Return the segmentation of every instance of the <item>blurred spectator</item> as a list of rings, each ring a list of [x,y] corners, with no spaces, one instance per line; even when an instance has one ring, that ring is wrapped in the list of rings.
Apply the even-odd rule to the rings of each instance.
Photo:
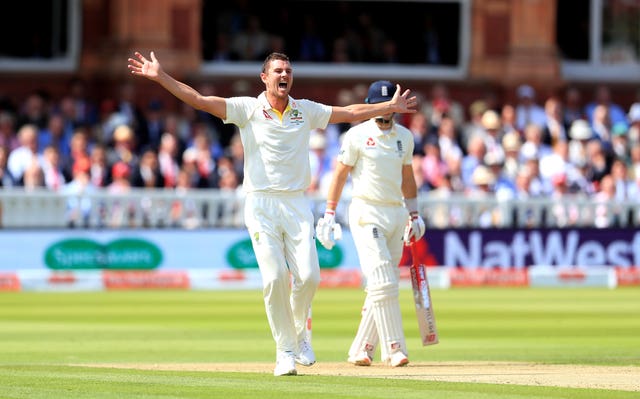
[[[484,131],[484,127],[482,125],[482,116],[485,111],[489,109],[486,102],[479,100],[475,100],[469,107],[469,120],[467,121],[462,129],[462,133],[460,139],[460,144],[463,149],[466,149],[468,146],[468,142],[471,137],[477,133],[481,133]]]
[[[543,142],[543,130],[542,126],[534,123],[530,123],[525,128],[523,135],[524,139],[520,151],[521,160],[526,160],[532,158],[540,159],[545,156],[551,153],[551,147]]]
[[[42,169],[38,160],[34,158],[29,163],[26,167],[23,173],[22,178],[22,185],[26,191],[36,190],[45,187],[44,182],[44,177]]]
[[[92,207],[92,200],[89,196],[96,192],[96,188],[92,183],[90,179],[89,173],[91,166],[89,158],[79,158],[73,167],[72,175],[72,179],[61,189],[61,193],[67,196],[67,221],[70,227],[82,226],[88,228],[90,219]]]
[[[531,85],[523,84],[517,87],[516,93],[518,101],[516,107],[516,128],[522,133],[529,124],[536,124],[541,128],[546,125],[546,114],[544,108],[536,102],[536,94],[535,90]]]
[[[385,31],[375,24],[371,15],[369,12],[360,12],[356,18],[356,29],[359,34],[363,53],[363,57],[362,61],[367,62],[381,62],[383,58],[382,45],[386,39],[386,35]]]
[[[212,153],[210,139],[206,131],[201,130],[196,133],[192,145],[185,150],[183,159],[193,162],[196,169],[197,177],[197,183],[195,187],[202,188],[216,188],[218,183],[217,179],[217,175],[215,172],[216,162]]]
[[[47,126],[39,131],[38,136],[38,148],[41,150],[48,146],[55,146],[62,157],[66,159],[70,156],[70,142],[73,131],[73,126],[66,123],[63,115],[54,112],[48,119]]]
[[[0,146],[5,147],[10,151],[14,150],[16,148],[20,145],[16,132],[15,128],[16,124],[15,117],[11,112],[7,111],[0,111]]]
[[[640,146],[633,146],[630,151],[630,165],[629,167],[631,175],[636,182],[636,183],[640,188]]]
[[[390,38],[384,38],[381,48],[382,59],[379,61],[382,63],[394,64],[399,62],[398,53],[398,49],[397,42]]]
[[[471,179],[472,185],[467,188],[467,195],[472,198],[479,199],[491,199],[494,194],[493,188],[496,181],[494,175],[490,169],[484,165],[479,165],[473,172]],[[500,226],[503,220],[499,206],[494,206],[490,201],[481,204],[474,214],[474,220],[468,221],[482,228],[496,227]]]
[[[441,83],[435,83],[432,88],[429,101],[424,102],[420,111],[424,113],[429,123],[432,130],[437,130],[443,117],[447,116],[453,120],[456,128],[461,128],[464,123],[464,110],[461,104],[457,101],[451,98],[447,86]]]
[[[130,126],[136,139],[131,143],[136,146],[134,149],[138,150],[147,144],[149,139],[148,136],[145,116],[143,112],[137,104],[136,99],[137,95],[136,88],[132,81],[124,81],[119,88],[119,96],[116,105],[116,110],[118,115],[123,118],[119,123]]]
[[[609,174],[610,168],[605,151],[601,142],[597,140],[591,140],[586,145],[586,150],[587,168],[586,177],[594,186],[597,191],[599,182],[601,181],[604,176]]]
[[[235,191],[241,187],[239,180],[234,168],[233,161],[229,156],[223,156],[218,159],[216,168],[219,178],[219,189],[226,191]]]
[[[308,62],[319,62],[326,61],[327,55],[327,50],[318,29],[315,17],[306,13],[303,17],[303,26],[299,46],[299,61]]]
[[[553,176],[561,173],[565,175],[567,174],[571,164],[569,158],[569,149],[568,142],[560,140],[561,141],[556,141],[552,147],[552,151],[540,157],[539,167],[541,176],[545,179],[551,180]]]
[[[164,122],[165,116],[165,110],[162,101],[156,99],[152,99],[147,106],[145,114],[146,121],[145,125],[147,129],[146,135],[147,139],[147,143],[140,143],[140,148],[151,147],[156,149],[159,147],[160,139],[165,130]]]
[[[25,101],[20,108],[17,123],[17,127],[19,128],[26,124],[35,125],[38,130],[46,128],[49,115],[49,94],[43,91],[36,91],[28,95]]]
[[[111,176],[112,169],[107,160],[107,148],[101,144],[95,144],[90,150],[90,165],[89,174],[92,185],[99,187],[106,187],[110,185],[112,181],[112,174]]]
[[[110,202],[111,207],[106,211],[106,223],[111,227],[125,227],[132,221],[135,210],[134,203],[116,198]],[[130,175],[131,177],[131,167],[126,163],[122,161],[117,161],[112,167],[111,175],[113,180],[106,188],[108,194],[116,197],[128,194],[131,190]]]
[[[423,113],[417,112],[416,113],[410,114],[408,123],[407,128],[412,132],[414,140],[414,155],[424,155],[423,145],[429,134],[429,125],[426,117]]]
[[[563,109],[563,122],[564,126],[568,128],[572,125],[574,121],[581,119],[586,119],[586,116],[584,112],[584,105],[582,102],[582,95],[579,89],[575,87],[569,87],[565,93]]]
[[[544,107],[546,115],[546,122],[543,128],[543,143],[552,146],[558,141],[564,141],[568,140],[567,130],[568,128],[564,121],[563,103],[557,97],[551,97],[546,100]]]
[[[640,144],[640,102],[636,102],[630,106],[628,115],[629,131],[629,145],[634,146]]]
[[[130,179],[132,187],[149,188],[160,188],[164,187],[164,180],[160,171],[157,153],[153,148],[147,148],[142,153],[139,164],[133,168]]]
[[[423,155],[414,155],[412,159],[412,169],[418,192],[423,193],[429,192],[431,186],[427,182],[422,170],[422,165]]]
[[[640,200],[638,186],[631,176],[626,163],[619,159],[617,159],[612,162],[610,174],[614,182],[616,195],[615,196],[617,201],[636,201]]]
[[[70,140],[70,152],[68,157],[62,157],[62,166],[66,176],[71,177],[73,168],[76,162],[81,159],[89,159],[90,156],[89,151],[90,146],[88,133],[86,127],[78,127],[73,133]]]
[[[20,143],[20,146],[10,152],[8,160],[8,170],[19,185],[23,185],[23,176],[26,170],[34,163],[38,163],[38,130],[36,125],[30,124],[26,124],[21,127],[18,132],[18,139]]]
[[[431,135],[426,141],[423,146],[424,155],[421,161],[421,167],[423,178],[423,182],[427,184],[429,189],[432,189],[441,185],[440,180],[442,180],[447,173],[447,165],[442,158],[437,136]]]
[[[172,202],[170,213],[171,227],[181,227],[189,229],[198,228],[201,224],[201,215],[198,209],[197,203],[188,197],[193,188],[191,174],[186,170],[184,169],[179,171],[176,181],[176,195],[180,200]]]
[[[66,184],[69,177],[65,176],[60,160],[60,153],[56,146],[50,145],[43,150],[41,164],[44,181],[44,186],[54,191],[57,191]]]
[[[231,46],[234,53],[239,55],[240,60],[251,61],[263,61],[269,49],[269,35],[262,27],[259,15],[248,15],[246,25],[243,30],[239,32],[233,37]]]
[[[0,146],[0,188],[6,188],[16,186],[16,182],[11,174],[8,169],[8,163],[9,149],[4,146]]]
[[[440,151],[441,157],[448,165],[450,161],[461,160],[464,155],[463,151],[458,141],[458,135],[453,120],[448,117],[444,117],[437,131],[437,141]]]
[[[569,135],[570,139],[569,146],[569,160],[575,165],[580,165],[586,162],[586,144],[593,136],[592,129],[586,120],[579,119],[579,120],[574,121],[569,130]]]
[[[483,113],[481,121],[483,129],[482,133],[485,143],[486,153],[491,155],[497,159],[499,158],[504,159],[504,151],[501,144],[503,134],[501,122],[499,114],[493,110],[488,110]]]
[[[118,112],[115,100],[107,98],[100,102],[100,117],[98,125],[94,128],[94,132],[93,136],[99,141],[107,145],[113,145],[113,134],[116,128],[121,125],[127,124],[128,119],[125,115]]]
[[[165,129],[163,133],[169,134],[175,137],[178,155],[178,159],[180,159],[182,154],[187,146],[187,140],[191,140],[192,136],[191,130],[191,121],[186,121],[182,119],[182,114],[181,116],[171,113],[166,116],[164,123],[165,123]],[[189,110],[195,118],[195,113],[193,109]]]
[[[176,137],[172,134],[168,133],[164,133],[161,138],[158,154],[159,169],[163,179],[165,187],[170,188],[176,187],[178,175],[180,168],[178,161],[178,142]]]
[[[238,131],[232,137],[229,145],[227,149],[226,154],[232,159],[235,171],[238,178],[240,184],[242,184],[244,176],[244,148]]]
[[[580,223],[580,212],[575,195],[570,194],[568,184],[566,172],[558,172],[552,176],[551,180],[553,188],[550,197],[554,203],[551,210],[552,216],[551,220],[554,226],[561,228],[571,226],[575,226]]]
[[[609,107],[600,104],[595,106],[592,116],[592,130],[595,138],[599,140],[607,152],[611,149],[612,122],[609,111]],[[625,123],[623,120],[618,123]]]
[[[438,206],[428,209],[426,214],[428,222],[433,226],[437,228],[446,228],[459,225],[462,217],[460,207],[445,201],[452,196],[454,192],[451,182],[451,177],[449,174],[445,174],[442,179],[438,181],[438,185],[428,192],[427,198],[441,201]]]
[[[516,131],[510,131],[503,136],[502,143],[505,158],[503,167],[505,172],[510,179],[515,180],[520,166],[519,157],[519,153],[521,146],[520,134]]]
[[[502,153],[490,152],[485,155],[484,160],[484,164],[488,167],[495,178],[495,180],[492,188],[496,198],[500,201],[510,200],[515,198],[516,193],[515,180],[508,174],[504,168],[505,157]]]
[[[128,165],[130,169],[136,167],[138,163],[138,156],[135,149],[135,134],[132,128],[128,125],[120,125],[114,130],[113,137],[113,147],[108,147],[107,156],[107,164],[114,165],[119,162],[122,162]]]
[[[597,205],[595,209],[595,217],[593,222],[596,228],[606,228],[618,226],[620,225],[622,215],[620,214],[621,210],[616,199],[616,186],[613,178],[609,175],[602,176],[602,178],[597,191],[593,198]]]
[[[531,154],[525,152],[521,168],[527,171],[529,181],[528,186],[528,192],[531,197],[542,197],[550,193],[551,189],[550,185],[550,181],[544,179],[540,176],[539,163],[539,159]],[[520,156],[523,156],[522,152]]]
[[[600,84],[595,88],[593,101],[589,102],[585,107],[584,113],[589,123],[593,124],[594,120],[594,113],[597,106],[600,105],[605,106],[608,110],[609,118],[611,123],[614,124],[618,122],[627,122],[627,117],[623,108],[612,100],[610,89],[606,84]]]
[[[90,99],[87,94],[87,84],[85,80],[78,77],[73,77],[69,83],[69,95],[72,100],[74,119],[73,117],[74,127],[83,126],[90,126],[97,123],[99,117],[98,112],[98,108],[93,100]]]
[[[231,35],[224,32],[217,32],[215,40],[215,49],[214,49],[210,59],[215,62],[235,61],[239,60],[239,56],[232,47],[231,42]]]
[[[502,129],[503,133],[507,133],[513,131],[519,132],[516,126],[516,112],[515,108],[512,104],[506,103],[501,107],[500,112],[501,121]]]
[[[461,167],[461,176],[465,187],[473,187],[474,185],[472,180],[472,176],[476,168],[483,163],[484,157],[486,153],[486,147],[484,137],[480,134],[476,134],[469,139],[467,154],[463,157]]]
[[[612,156],[621,160],[628,163],[630,159],[630,155],[629,151],[631,146],[628,139],[629,132],[629,128],[626,123],[622,122],[618,122],[612,127],[611,132],[611,143],[610,147]]]

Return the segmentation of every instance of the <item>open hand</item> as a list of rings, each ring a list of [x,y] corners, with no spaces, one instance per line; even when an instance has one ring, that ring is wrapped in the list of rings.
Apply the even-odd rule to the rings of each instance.
[[[154,80],[158,78],[162,69],[160,64],[153,51],[150,52],[151,61],[145,57],[140,53],[136,51],[134,54],[136,58],[128,58],[128,67],[132,74],[145,77],[149,79]]]

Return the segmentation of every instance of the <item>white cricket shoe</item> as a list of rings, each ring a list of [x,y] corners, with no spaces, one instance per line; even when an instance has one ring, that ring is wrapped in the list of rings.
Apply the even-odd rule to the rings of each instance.
[[[287,352],[279,352],[277,356],[276,365],[274,371],[274,376],[298,375],[295,364],[295,354],[289,351]]]
[[[388,362],[391,367],[401,367],[406,366],[409,362],[409,361],[406,355],[401,351],[397,351],[392,354],[391,355]]]
[[[351,363],[357,366],[370,366],[372,363],[372,358],[367,351],[362,351],[360,352],[354,356],[350,356],[348,360]]]
[[[316,359],[315,354],[312,348],[310,343],[305,339],[300,345],[299,352],[295,358],[295,362],[304,366],[310,366],[316,363]]]

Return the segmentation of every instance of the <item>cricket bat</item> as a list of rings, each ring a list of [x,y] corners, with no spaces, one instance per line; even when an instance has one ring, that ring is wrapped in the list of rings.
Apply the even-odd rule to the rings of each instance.
[[[419,263],[416,253],[415,243],[411,242],[410,246],[413,261],[410,268],[411,274],[411,279],[417,319],[420,334],[423,346],[437,344],[439,339],[436,327],[435,317],[430,292],[426,269],[424,265]]]

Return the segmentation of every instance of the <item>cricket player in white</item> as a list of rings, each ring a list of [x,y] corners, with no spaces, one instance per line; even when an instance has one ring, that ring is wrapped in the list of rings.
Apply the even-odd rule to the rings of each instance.
[[[288,57],[280,53],[272,53],[265,59],[260,76],[266,90],[257,97],[242,97],[224,98],[216,96],[204,96],[191,87],[175,79],[165,72],[152,51],[149,60],[137,51],[134,58],[128,58],[130,73],[155,81],[175,96],[196,109],[208,112],[227,123],[233,123],[239,127],[245,155],[243,188],[246,192],[245,223],[250,234],[263,282],[263,294],[267,317],[276,346],[276,364],[273,375],[297,375],[296,363],[308,366],[314,364],[316,360],[305,325],[320,278],[319,266],[314,237],[314,221],[310,204],[304,194],[310,183],[309,142],[311,129],[324,128],[330,123],[354,122],[389,113],[414,113],[417,101],[408,89],[400,96],[398,87],[397,94],[384,103],[374,104],[355,104],[344,107],[328,106],[308,100],[295,100],[289,96],[293,81],[293,71]]]
[[[350,172],[352,179],[352,200],[348,210],[349,227],[354,239],[366,285],[366,295],[359,327],[349,352],[349,361],[359,366],[370,366],[380,342],[381,361],[394,367],[405,366],[408,360],[399,302],[399,271],[398,266],[403,250],[403,244],[421,238],[425,231],[425,225],[417,210],[417,189],[411,164],[414,146],[413,135],[408,129],[392,120],[394,115],[390,113],[356,125],[346,132],[329,189],[325,214],[318,222],[316,230],[319,241],[330,250],[336,242],[331,232],[335,229],[335,209]],[[392,98],[396,90],[395,86],[387,81],[376,81],[369,87],[367,103],[380,103]]]

